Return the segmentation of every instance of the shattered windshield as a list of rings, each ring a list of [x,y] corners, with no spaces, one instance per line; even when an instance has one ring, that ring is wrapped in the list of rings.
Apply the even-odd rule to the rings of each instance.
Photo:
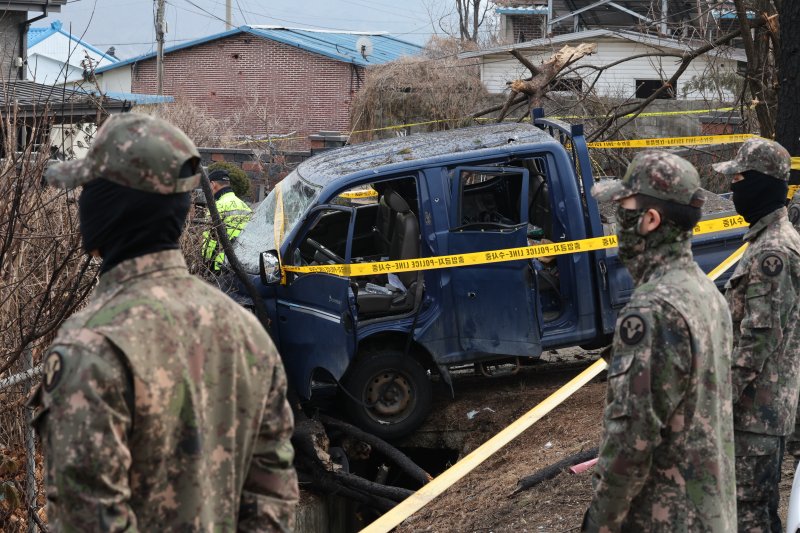
[[[300,177],[296,169],[283,179],[257,207],[253,212],[251,219],[234,244],[234,250],[245,269],[253,274],[258,273],[258,257],[261,252],[279,248],[280,244],[275,241],[289,234],[299,221],[309,206],[313,204],[321,191],[321,187],[309,184]]]

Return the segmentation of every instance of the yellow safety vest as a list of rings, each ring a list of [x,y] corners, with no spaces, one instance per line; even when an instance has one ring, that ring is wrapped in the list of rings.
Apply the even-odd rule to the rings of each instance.
[[[252,211],[248,205],[240,199],[231,191],[222,195],[216,202],[216,206],[222,222],[226,228],[228,238],[233,242],[239,235],[249,220]],[[225,257],[221,247],[213,237],[210,230],[206,230],[203,234],[204,239],[203,252],[204,259],[211,264],[213,271],[219,271]]]

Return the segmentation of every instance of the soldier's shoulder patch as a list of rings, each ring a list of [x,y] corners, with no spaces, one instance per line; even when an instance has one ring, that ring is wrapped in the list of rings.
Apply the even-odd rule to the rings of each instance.
[[[767,254],[762,258],[760,267],[762,271],[766,276],[773,277],[779,275],[782,271],[784,267],[783,259],[778,254]]]
[[[647,331],[647,322],[642,315],[636,312],[629,312],[620,320],[619,336],[623,343],[627,345],[636,345],[643,339]]]
[[[61,378],[63,371],[63,358],[61,353],[57,351],[52,351],[47,356],[44,363],[44,387],[45,391],[50,392],[57,386]]]
[[[795,226],[800,220],[800,204],[792,203],[788,209],[788,217],[790,222]]]

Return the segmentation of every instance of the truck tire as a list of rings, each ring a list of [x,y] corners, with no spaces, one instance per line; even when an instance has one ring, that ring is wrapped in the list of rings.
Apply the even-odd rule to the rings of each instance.
[[[353,422],[362,429],[386,440],[398,439],[410,434],[424,422],[431,408],[432,386],[425,369],[414,357],[404,355],[400,349],[387,348],[355,359],[344,383],[346,389],[345,404],[347,413]]]

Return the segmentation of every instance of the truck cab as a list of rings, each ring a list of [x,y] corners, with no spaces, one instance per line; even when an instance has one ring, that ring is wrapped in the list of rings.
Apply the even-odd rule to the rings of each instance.
[[[431,375],[435,374],[452,387],[450,369],[467,365],[522,364],[538,359],[543,349],[607,344],[613,334],[617,311],[626,303],[634,286],[612,250],[582,252],[572,241],[613,234],[613,227],[602,219],[597,203],[588,193],[594,182],[581,127],[543,119],[538,113],[531,124],[494,124],[354,145],[321,154],[300,164],[258,207],[236,243],[237,256],[254,277],[268,309],[270,333],[280,351],[291,385],[302,398],[310,399],[316,390],[332,384],[339,387],[350,418],[360,427],[391,440],[413,432],[427,417],[431,399]],[[708,271],[740,245],[741,230],[695,238],[695,258]],[[350,276],[344,267],[338,274],[311,271],[293,272],[291,267],[368,264],[370,275]],[[513,250],[545,243],[563,247],[563,254],[528,258]],[[488,264],[462,266],[464,254],[485,253]],[[384,261],[401,261],[409,267],[402,272],[384,271]]]

